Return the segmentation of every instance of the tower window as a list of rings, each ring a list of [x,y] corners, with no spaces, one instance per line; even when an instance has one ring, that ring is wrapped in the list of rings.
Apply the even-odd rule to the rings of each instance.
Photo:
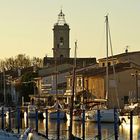
[[[61,54],[60,57],[61,58],[65,57]]]
[[[63,37],[60,37],[60,43],[63,43],[64,40]]]
[[[64,41],[63,37],[60,37],[60,46],[63,46],[64,42]]]

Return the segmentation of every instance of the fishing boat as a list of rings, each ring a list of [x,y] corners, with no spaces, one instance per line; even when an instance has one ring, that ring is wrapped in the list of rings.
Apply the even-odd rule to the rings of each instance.
[[[105,18],[106,24],[106,42],[107,46],[106,47],[107,52],[106,65],[107,63],[106,68],[106,95],[105,99],[97,99],[98,105],[93,108],[90,110],[86,111],[85,115],[86,117],[86,121],[90,121],[97,122],[98,120],[98,110],[100,110],[100,116],[101,116],[100,118],[101,122],[112,123],[114,122],[114,109],[112,109],[108,108],[107,104],[108,100],[109,88],[109,83],[108,68],[109,70],[108,65],[108,43],[109,45],[108,40],[108,36],[111,34],[109,34],[110,32],[109,31],[108,16],[105,16],[106,20]],[[117,113],[117,116],[119,122],[119,113]],[[115,71],[114,69],[113,71]]]

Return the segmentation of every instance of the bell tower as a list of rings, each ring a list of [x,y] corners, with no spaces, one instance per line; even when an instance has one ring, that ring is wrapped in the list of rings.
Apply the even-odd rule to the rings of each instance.
[[[53,56],[55,59],[60,58],[60,59],[63,58],[69,58],[70,56],[69,40],[69,33],[70,29],[68,24],[67,24],[65,20],[65,16],[62,11],[62,9],[58,15],[58,20],[56,24],[54,25],[53,30],[53,49],[52,47],[53,52]]]

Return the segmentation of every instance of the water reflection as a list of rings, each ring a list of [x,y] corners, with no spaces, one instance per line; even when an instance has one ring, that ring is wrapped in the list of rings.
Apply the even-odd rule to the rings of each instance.
[[[130,139],[130,118],[126,120],[127,121],[122,123],[124,124],[120,125],[119,129],[120,133],[120,134],[123,140],[124,139]],[[140,131],[140,118],[137,117],[139,116],[134,116],[133,119],[133,138],[134,140],[138,140],[139,138],[138,137],[140,134],[139,129]]]
[[[96,123],[90,122],[86,122],[85,125],[85,136],[87,140],[90,139],[90,140],[95,139],[98,133],[98,127]],[[108,124],[106,123],[101,125],[102,134],[102,138],[105,139],[114,139],[114,124]],[[119,140],[125,140],[130,138],[130,120],[128,120],[126,124],[125,121],[123,124],[119,126]],[[48,130],[49,138],[52,139],[56,139],[57,137],[57,121],[53,120],[49,120],[48,123]],[[60,131],[61,139],[68,139],[68,134],[69,122],[67,121],[60,121]],[[135,123],[133,125],[133,139],[136,140],[140,139],[140,118],[137,118],[135,117],[133,118]],[[79,137],[82,137],[82,123],[79,121],[74,121],[73,124],[73,134]],[[46,132],[46,121],[45,119],[42,119],[38,120],[38,129],[41,133],[45,134]],[[32,118],[33,119],[28,119],[28,126],[29,126],[35,129],[36,127],[36,120]],[[17,118],[12,118],[11,121],[11,127],[17,129]],[[23,119],[21,119],[21,126],[23,131],[27,126],[27,123],[25,118]],[[9,119],[7,118],[5,118],[5,126],[8,127],[9,125]],[[1,117],[0,119],[0,124],[1,122]]]

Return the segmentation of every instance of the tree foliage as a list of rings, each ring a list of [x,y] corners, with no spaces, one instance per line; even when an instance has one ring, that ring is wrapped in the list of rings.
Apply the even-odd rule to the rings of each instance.
[[[23,96],[25,100],[25,101],[29,101],[29,95],[33,95],[35,91],[36,85],[34,81],[35,76],[36,78],[36,73],[30,72],[25,73],[23,76],[22,74],[21,80],[21,84],[22,82],[21,87],[21,92],[20,96],[22,97]]]
[[[41,58],[36,57],[30,58],[31,57],[24,55],[26,54],[18,54],[18,55],[14,57],[6,58],[4,60],[0,60],[0,71],[3,71],[3,69],[10,70],[12,70],[20,68],[20,69],[25,68],[32,66],[42,67],[43,61]]]

